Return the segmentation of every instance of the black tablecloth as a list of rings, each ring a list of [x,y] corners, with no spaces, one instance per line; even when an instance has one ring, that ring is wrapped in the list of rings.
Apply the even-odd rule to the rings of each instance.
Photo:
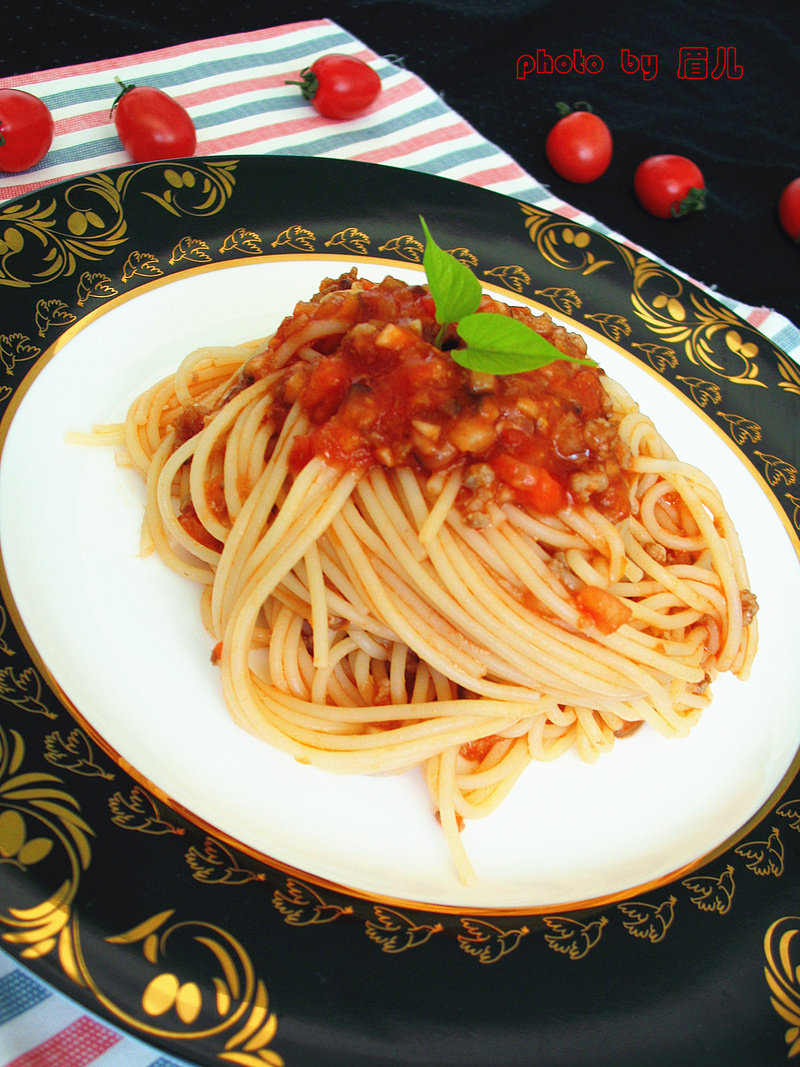
[[[0,77],[137,52],[192,40],[313,18],[330,17],[381,54],[396,56],[444,97],[448,104],[556,194],[698,280],[746,303],[773,307],[800,325],[800,249],[779,228],[776,207],[782,188],[800,173],[798,90],[800,86],[800,3],[796,0],[762,0],[758,4],[692,0],[613,4],[599,0],[268,0],[125,0],[93,0],[92,6],[67,0],[45,4],[8,0],[4,8]],[[559,101],[588,101],[613,129],[615,149],[612,165],[602,178],[586,186],[564,182],[550,169],[543,152],[545,135],[558,116],[555,105]],[[709,190],[707,211],[676,221],[654,220],[641,209],[632,193],[632,177],[639,160],[662,151],[688,155],[702,168]],[[572,71],[517,75],[518,57],[541,51]],[[589,74],[579,55],[599,57],[603,68]]]

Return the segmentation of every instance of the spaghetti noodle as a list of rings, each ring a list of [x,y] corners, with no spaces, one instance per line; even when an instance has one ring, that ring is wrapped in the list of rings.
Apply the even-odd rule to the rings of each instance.
[[[711,700],[710,684],[720,671],[746,677],[757,646],[755,607],[735,530],[716,489],[702,472],[680,461],[623,389],[595,367],[562,359],[539,370],[503,377],[463,370],[446,351],[459,342],[452,331],[440,349],[432,343],[438,329],[429,292],[389,278],[375,285],[351,271],[299,304],[270,339],[235,348],[197,351],[132,405],[123,429],[127,454],[147,482],[144,536],[171,568],[202,585],[202,607],[229,712],[240,726],[304,763],[343,774],[398,772],[421,765],[460,877],[475,878],[459,834],[464,821],[494,812],[531,760],[552,760],[572,748],[590,761],[644,722],[668,737],[685,735]],[[519,317],[573,360],[586,356],[585,343],[548,318],[483,297],[481,308]]]

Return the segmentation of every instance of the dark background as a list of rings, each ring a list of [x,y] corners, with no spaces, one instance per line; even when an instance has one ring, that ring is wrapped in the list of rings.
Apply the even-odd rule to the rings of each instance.
[[[44,0],[40,4],[11,0],[3,6],[0,77],[137,52],[192,40],[313,18],[330,17],[380,54],[393,56],[426,81],[456,111],[554,193],[705,284],[746,303],[775,308],[800,326],[800,249],[779,228],[776,207],[782,188],[800,173],[800,2],[796,0],[660,0],[654,3],[611,3],[606,0],[124,0]],[[546,134],[558,117],[558,101],[588,101],[612,128],[616,150],[610,169],[595,184],[575,185],[557,178],[542,151]],[[640,208],[632,193],[632,175],[640,160],[663,151],[687,155],[701,167],[709,190],[707,211],[678,220],[655,220]],[[603,69],[597,74],[532,74],[516,79],[517,58],[543,47],[552,57],[580,51],[602,57]],[[742,77],[678,78],[680,47],[707,47],[711,72],[719,48],[733,48]],[[651,79],[622,71],[621,49],[635,56],[657,56],[657,76]]]

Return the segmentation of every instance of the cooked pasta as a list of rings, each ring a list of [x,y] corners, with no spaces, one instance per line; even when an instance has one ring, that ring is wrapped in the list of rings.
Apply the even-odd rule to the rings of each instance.
[[[475,878],[459,833],[465,821],[493,813],[531,761],[552,760],[573,748],[591,762],[643,722],[667,737],[685,735],[711,700],[710,684],[720,671],[746,677],[757,645],[756,611],[735,529],[713,484],[701,471],[679,460],[624,390],[583,359],[586,343],[545,316],[484,297],[480,309],[512,315],[547,337],[567,358],[535,371],[505,377],[468,371],[452,360],[453,331],[438,349],[433,305],[427,289],[387,278],[375,285],[351,271],[299,304],[270,339],[236,348],[199,350],[132,404],[124,426],[124,448],[147,485],[143,536],[169,566],[202,586],[202,611],[229,712],[241,727],[300,761],[337,774],[374,774],[421,768],[461,879]]]

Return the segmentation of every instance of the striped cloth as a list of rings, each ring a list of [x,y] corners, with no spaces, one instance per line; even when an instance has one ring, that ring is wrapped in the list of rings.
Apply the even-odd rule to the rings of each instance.
[[[5,1067],[185,1067],[184,1061],[165,1056],[147,1045],[108,1026],[53,990],[5,955],[0,955],[0,1066]]]
[[[51,183],[130,162],[120,145],[110,113],[118,89],[114,79],[159,87],[180,101],[191,114],[198,131],[198,155],[260,153],[321,156],[385,164],[422,171],[494,190],[571,218],[619,240],[625,240],[589,216],[562,202],[454,112],[429,85],[397,63],[380,56],[332,21],[321,19],[195,42],[141,54],[1,79],[0,86],[26,88],[46,102],[56,120],[53,148],[38,167],[21,175],[0,175],[0,201],[27,194]],[[181,1063],[102,1023],[0,952],[0,1067],[177,1067]],[[284,84],[319,55],[332,51],[355,55],[369,62],[381,76],[383,90],[373,107],[358,119],[337,124],[325,119],[308,106],[297,88]],[[773,310],[749,307],[715,292],[716,297],[800,361],[800,329]]]

